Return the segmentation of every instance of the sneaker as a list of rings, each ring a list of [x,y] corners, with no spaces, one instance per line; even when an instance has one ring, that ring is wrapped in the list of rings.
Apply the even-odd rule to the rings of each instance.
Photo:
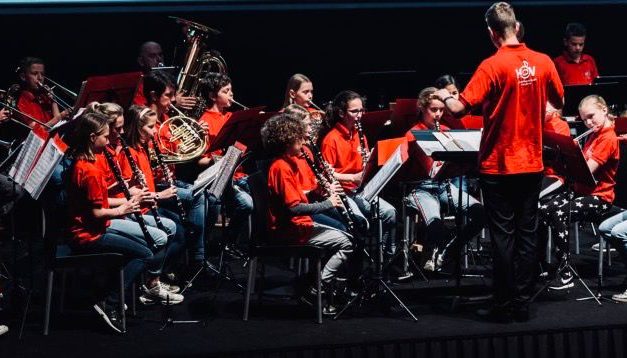
[[[425,270],[434,272],[439,270],[441,266],[442,262],[442,257],[438,253],[438,249],[437,247],[433,250],[431,258],[426,261],[424,267]]]
[[[0,335],[2,335],[8,332],[9,329],[8,328],[6,325],[0,325]]]
[[[336,306],[331,304],[328,304],[324,306],[322,310],[322,314],[325,316],[335,316],[337,313],[337,308]]]
[[[102,303],[98,303],[93,306],[96,312],[102,317],[109,327],[113,329],[116,333],[123,333],[122,323],[120,318],[119,318],[117,310]]]
[[[621,293],[612,295],[612,300],[619,302],[623,302],[627,303],[627,290]]]
[[[600,247],[599,243],[595,243],[597,244],[592,245],[591,249],[594,251],[599,251],[599,245]],[[610,253],[612,253],[616,252],[616,249],[614,247],[610,247]],[[605,248],[604,251],[607,251]]]
[[[142,287],[144,294],[140,298],[140,302],[147,304],[155,303],[170,304],[168,305],[178,304],[182,302],[184,298],[182,294],[168,292],[163,286],[163,283],[159,282],[158,284],[153,287],[149,289],[144,285]]]
[[[574,287],[574,278],[571,272],[565,271],[567,272],[562,272],[557,279],[555,284],[550,286],[549,285],[549,289],[556,290],[562,290]]]
[[[435,264],[433,260],[431,259],[430,259],[426,261],[424,266],[423,268],[424,270],[434,272],[435,270]]]
[[[171,293],[175,294],[180,292],[180,287],[176,285],[167,283],[168,282],[161,281],[161,284],[162,288],[170,293]]]

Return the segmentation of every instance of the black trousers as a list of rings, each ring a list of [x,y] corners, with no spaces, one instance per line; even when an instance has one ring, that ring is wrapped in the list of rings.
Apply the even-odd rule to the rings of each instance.
[[[519,303],[525,303],[532,295],[535,282],[537,266],[537,257],[536,252],[537,240],[536,233],[537,227],[538,203],[542,177],[542,173],[532,173],[528,174],[502,175],[481,175],[480,180],[493,250],[493,285],[495,304],[505,304],[510,302]]]

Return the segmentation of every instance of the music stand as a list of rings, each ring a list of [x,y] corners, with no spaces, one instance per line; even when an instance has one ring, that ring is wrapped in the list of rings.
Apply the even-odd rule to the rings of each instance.
[[[580,147],[571,137],[545,131],[543,134],[543,145],[554,150],[556,154],[555,162],[551,165],[565,181],[564,186],[566,188],[569,202],[567,224],[569,228],[571,224],[571,207],[574,196],[574,192],[573,187],[575,182],[587,186],[595,187],[596,182],[587,164]],[[540,293],[547,289],[556,278],[559,278],[561,273],[566,272],[570,272],[576,280],[578,280],[589,293],[592,298],[600,305],[602,305],[599,299],[590,289],[570,263],[570,248],[568,249],[562,261],[559,266],[554,278],[545,283],[542,288],[531,297],[530,302],[534,301]],[[569,247],[570,241],[571,229],[568,234],[567,243]]]
[[[236,142],[240,142],[248,148],[248,150],[253,151],[262,147],[260,136],[260,130],[267,119],[276,114],[272,112],[260,112],[266,107],[256,107],[250,109],[234,112],[231,116],[224,124],[208,148],[208,152],[212,152],[229,147]]]
[[[142,72],[132,72],[130,73],[124,73],[108,75],[88,77],[78,96],[76,103],[75,108],[85,107],[89,103],[94,101],[103,102],[111,102],[119,104],[123,108],[128,108],[131,104],[140,80],[142,76]]]
[[[386,283],[383,279],[383,273],[385,268],[382,265],[383,250],[382,235],[382,223],[379,217],[379,193],[398,171],[400,168],[408,159],[407,144],[405,143],[398,147],[394,154],[390,157],[379,171],[374,175],[369,183],[360,187],[361,191],[357,194],[365,200],[371,203],[371,213],[373,221],[378,222],[376,236],[378,252],[378,264],[374,265],[376,269],[374,274],[368,275],[362,274],[361,278],[366,282],[357,295],[350,300],[345,305],[332,319],[336,320],[350,307],[356,302],[364,297],[373,298],[383,292],[387,293],[410,315],[413,320],[417,322],[418,320],[412,312]]]
[[[600,78],[592,84],[588,85],[574,85],[564,86],[564,92],[565,104],[563,110],[563,116],[578,116],[578,106],[581,100],[588,95],[596,94],[604,98],[608,104],[623,103],[627,102],[625,93],[627,93],[627,77],[621,76],[617,76],[607,81],[602,81],[603,77]]]

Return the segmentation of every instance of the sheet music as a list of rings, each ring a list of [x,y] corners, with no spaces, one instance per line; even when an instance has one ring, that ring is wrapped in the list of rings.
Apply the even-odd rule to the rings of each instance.
[[[357,195],[367,201],[372,201],[400,168],[404,161],[401,152],[401,146],[399,146],[393,154],[380,169],[364,187],[363,191]]]
[[[41,154],[37,160],[37,163],[29,174],[24,184],[24,189],[30,194],[33,199],[37,200],[47,183],[56,167],[64,155],[64,149],[60,148],[54,140],[49,140]]]
[[[223,158],[222,162],[220,166],[219,175],[212,184],[208,191],[212,195],[216,198],[220,198],[226,187],[228,181],[230,181],[240,157],[243,151],[234,145],[229,147],[226,153]]]
[[[46,139],[38,135],[34,130],[29,133],[19,154],[9,172],[9,176],[18,184],[23,186],[26,180],[28,175],[31,170],[40,150],[44,146]]]
[[[416,132],[412,133],[416,136],[416,141],[420,148],[424,151],[427,156],[431,156],[432,152],[437,151],[443,151],[447,149],[437,140],[434,140],[432,134],[431,136],[432,131],[421,131],[420,133]]]
[[[206,187],[206,186],[210,184],[214,181],[218,174],[218,170],[219,170],[222,164],[224,156],[223,158],[218,159],[215,163],[200,173],[196,180],[194,181],[192,189],[193,191],[193,195],[196,196],[202,192]]]
[[[446,151],[478,151],[481,138],[481,131],[449,131],[445,132],[433,132],[433,136],[437,139]]]

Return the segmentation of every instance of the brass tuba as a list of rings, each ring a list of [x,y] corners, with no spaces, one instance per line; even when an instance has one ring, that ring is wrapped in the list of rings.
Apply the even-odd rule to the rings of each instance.
[[[157,138],[160,146],[163,150],[162,157],[164,163],[184,163],[192,160],[203,154],[206,150],[208,145],[204,128],[194,119],[187,116],[171,104],[172,109],[176,111],[177,115],[170,118],[162,123],[157,134]]]
[[[218,52],[213,50],[205,50],[205,45],[204,41],[209,34],[219,34],[220,32],[206,26],[184,19],[172,17],[178,23],[183,25],[186,33],[186,42],[188,46],[184,64],[179,73],[177,81],[177,93],[181,93],[187,96],[196,97],[198,101],[194,109],[185,112],[188,115],[195,118],[200,116],[204,110],[206,105],[202,99],[199,89],[201,80],[205,79],[209,73],[216,72],[226,74],[227,70],[226,62]]]

